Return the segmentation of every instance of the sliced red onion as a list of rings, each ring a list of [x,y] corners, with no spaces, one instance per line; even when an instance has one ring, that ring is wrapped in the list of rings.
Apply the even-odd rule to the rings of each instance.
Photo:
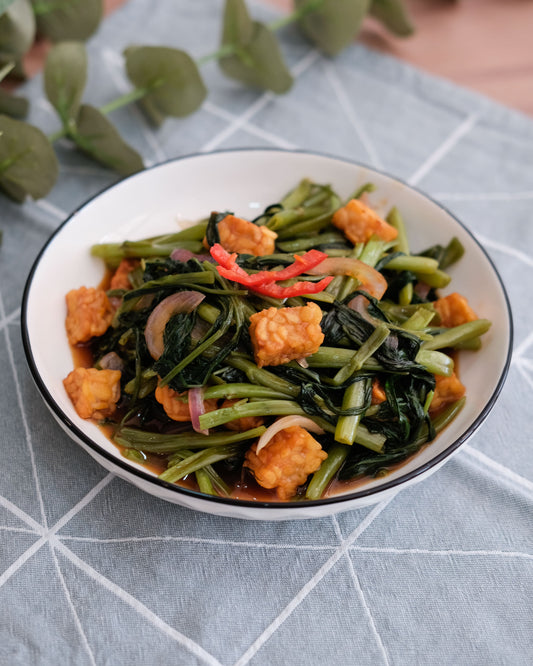
[[[145,294],[139,298],[135,304],[133,308],[134,311],[140,311],[146,309],[150,307],[154,299],[155,295],[153,294]]]
[[[157,305],[149,316],[145,329],[145,337],[147,346],[150,354],[155,360],[159,359],[164,350],[164,343],[163,336],[165,328],[170,318],[176,314],[192,312],[199,304],[204,299],[204,295],[199,292],[193,291],[183,291],[171,295],[166,298]]]
[[[196,254],[186,249],[180,248],[176,248],[171,252],[170,258],[175,261],[186,262],[191,259],[195,258],[201,261],[214,261],[209,254]]]
[[[414,291],[418,297],[424,300],[426,299],[429,292],[431,288],[427,283],[421,282],[417,282],[415,286],[414,287]]]
[[[198,318],[193,327],[191,333],[191,339],[193,343],[196,343],[204,337],[204,336],[211,327],[209,323],[202,319]]]
[[[191,422],[193,429],[197,432],[205,435],[209,435],[209,430],[201,428],[199,419],[201,415],[205,413],[205,405],[203,396],[204,394],[204,390],[201,386],[200,388],[193,388],[188,390],[188,399],[189,411],[191,418]]]
[[[301,367],[305,369],[309,367],[309,364],[306,358],[304,357],[296,359],[295,359],[298,364]]]
[[[313,268],[308,270],[307,273],[315,275],[346,275],[355,278],[360,284],[360,288],[365,291],[378,300],[383,296],[388,286],[387,281],[381,273],[367,264],[353,257],[329,257]]]
[[[256,455],[267,445],[274,436],[280,431],[293,426],[299,426],[308,431],[318,434],[323,434],[324,430],[309,418],[297,415],[289,415],[276,420],[261,436],[258,441],[256,449]]]
[[[185,262],[194,257],[196,255],[189,250],[181,248],[175,248],[170,255],[170,258],[175,261]]]
[[[377,320],[369,314],[368,309],[369,301],[366,297],[361,294],[359,294],[348,302],[347,307],[359,313],[364,319],[370,323],[375,324]]]
[[[124,368],[124,363],[117,353],[112,351],[105,355],[100,359],[99,364],[102,369],[117,370],[122,371]]]
[[[364,316],[368,316],[368,307],[369,301],[366,297],[361,294],[358,294],[348,302],[347,307],[355,311]]]

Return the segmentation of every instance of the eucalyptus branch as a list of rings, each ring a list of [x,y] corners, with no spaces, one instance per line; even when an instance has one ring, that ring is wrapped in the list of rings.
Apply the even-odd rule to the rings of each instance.
[[[217,50],[213,52],[201,57],[196,60],[197,66],[202,66],[207,63],[214,60],[220,60],[221,58],[233,55],[237,52],[237,47],[233,44],[228,44],[221,47]]]
[[[143,98],[150,90],[147,88],[136,88],[125,94],[100,107],[99,110],[103,115],[107,115],[112,112],[129,104]],[[51,143],[75,133],[75,124],[70,124],[66,123],[63,128],[48,136],[48,138]]]
[[[67,138],[93,159],[123,175],[144,169],[142,157],[124,141],[108,117],[113,111],[137,102],[150,121],[158,127],[167,117],[185,117],[199,109],[208,94],[199,70],[206,63],[217,61],[223,74],[247,86],[279,94],[286,93],[294,82],[274,33],[294,23],[316,47],[327,55],[334,55],[353,42],[367,13],[371,13],[389,29],[399,35],[407,35],[412,29],[401,0],[372,0],[368,2],[353,0],[293,0],[294,11],[268,24],[253,20],[244,0],[225,0],[221,43],[217,49],[195,60],[184,51],[175,48],[144,46],[129,47],[124,52],[126,73],[132,84],[132,90],[97,108],[82,102],[87,76],[87,55],[83,42],[97,29],[102,17],[102,0],[85,0],[66,16],[63,1],[23,0],[0,1],[0,80],[8,74],[19,72],[22,57],[31,46],[38,32],[56,43],[48,54],[44,71],[44,85],[47,98],[56,110],[62,127],[47,137],[37,128],[16,118],[25,117],[28,102],[0,89],[0,134],[10,139],[0,143],[0,189],[14,200],[23,202],[27,196],[38,198],[45,196],[55,183],[58,171],[57,158],[52,146],[58,139]]]
[[[268,29],[272,32],[276,32],[285,27],[298,21],[308,14],[318,9],[324,4],[325,0],[308,0],[304,5],[296,9],[291,13],[276,20],[268,24]],[[238,47],[234,44],[225,44],[217,50],[211,53],[197,59],[196,63],[201,66],[211,61],[220,59],[238,53]]]
[[[287,26],[300,20],[305,16],[318,9],[324,5],[325,0],[307,0],[307,2],[294,10],[289,14],[269,24],[268,28],[271,32],[275,32]],[[157,82],[148,87],[138,87],[100,107],[99,110],[103,115],[107,115],[118,109],[143,99],[152,90],[158,86]],[[229,56],[238,55],[241,49],[238,45],[233,43],[223,45],[218,49],[211,53],[196,59],[196,65],[200,67],[209,62],[215,60],[220,60]],[[67,137],[75,138],[75,124],[64,123],[63,128],[48,136],[49,140],[53,143],[59,139]]]
[[[117,109],[136,101],[144,97],[149,92],[150,88],[137,88],[100,107],[99,110],[105,115],[109,114]]]
[[[51,144],[58,140],[62,138],[64,138],[68,135],[69,131],[66,127],[61,128],[63,129],[58,130],[52,134],[48,135],[48,138]]]

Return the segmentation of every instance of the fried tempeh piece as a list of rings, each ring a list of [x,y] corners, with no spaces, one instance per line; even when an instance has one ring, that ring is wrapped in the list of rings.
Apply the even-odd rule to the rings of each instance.
[[[231,215],[227,215],[218,225],[218,230],[221,246],[229,252],[234,252],[259,256],[269,255],[274,253],[277,234],[269,229],[265,226],[259,226],[253,223],[238,217]]]
[[[314,303],[309,303],[304,306],[277,309],[273,307],[254,314],[250,318],[250,334],[254,351],[255,361],[259,367],[270,365],[279,365],[295,359],[303,358],[316,352],[325,338],[320,326],[322,312],[319,306]]]
[[[443,327],[454,327],[478,319],[477,315],[470,306],[466,298],[457,292],[454,292],[433,302],[433,304],[438,313],[440,318],[440,322]]]
[[[110,289],[114,290],[119,289],[130,290],[132,287],[129,277],[130,273],[134,271],[140,263],[139,259],[125,258],[120,263],[113,275],[110,282]]]
[[[77,367],[63,381],[64,386],[79,416],[85,419],[92,418],[101,419],[113,414],[120,396],[120,387],[121,371],[115,370]]]
[[[73,345],[89,341],[92,337],[103,335],[111,323],[113,315],[110,302],[104,290],[95,288],[88,288],[83,286],[78,289],[72,290],[66,294],[67,314],[65,325],[69,342]]]
[[[447,405],[460,399],[466,394],[466,389],[455,373],[448,377],[437,375],[435,376],[436,382],[435,391],[429,408],[430,414],[438,411]]]
[[[268,489],[275,489],[279,498],[283,500],[289,499],[295,495],[298,487],[306,481],[309,475],[318,470],[322,463],[327,457],[327,453],[322,449],[320,444],[303,428],[299,426],[291,426],[277,433],[263,449],[257,455],[255,443],[245,454],[245,464],[252,472],[259,485]]]
[[[187,398],[187,391],[180,393],[167,386],[157,386],[155,390],[155,399],[162,405],[165,412],[169,418],[175,421],[182,422],[191,421],[189,406]],[[208,412],[217,409],[217,399],[209,399],[204,401],[205,411]]]
[[[352,199],[343,207],[336,211],[332,218],[333,225],[342,230],[348,239],[353,243],[366,242],[374,235],[385,241],[389,241],[394,240],[398,234],[398,230],[384,220],[370,207],[358,199]]]

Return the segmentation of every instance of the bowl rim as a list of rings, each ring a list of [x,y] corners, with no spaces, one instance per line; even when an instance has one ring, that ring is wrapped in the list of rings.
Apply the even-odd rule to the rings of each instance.
[[[301,149],[286,149],[275,147],[222,148],[208,153],[196,152],[168,159],[150,166],[102,189],[76,207],[49,237],[34,260],[26,281],[21,306],[21,332],[24,351],[32,377],[46,404],[64,427],[93,451],[121,469],[145,481],[175,493],[214,503],[246,508],[268,508],[290,510],[344,503],[382,493],[413,481],[446,460],[479,428],[492,409],[504,385],[509,369],[512,355],[514,332],[513,320],[509,297],[499,272],[486,250],[464,223],[445,206],[417,187],[383,170],[364,163],[324,152]],[[483,253],[498,280],[505,301],[509,336],[509,342],[502,371],[492,394],[484,407],[470,426],[444,450],[419,467],[392,480],[375,487],[359,490],[317,500],[307,500],[292,502],[247,500],[206,495],[198,491],[170,483],[130,465],[119,457],[119,450],[116,456],[104,449],[83,432],[61,409],[41,377],[33,355],[28,327],[28,304],[34,276],[41,261],[55,238],[76,215],[99,197],[127,180],[137,178],[146,172],[189,159],[238,152],[246,153],[259,152],[268,152],[284,154],[298,154],[330,159],[366,169],[390,179],[412,190],[431,202],[457,222]]]

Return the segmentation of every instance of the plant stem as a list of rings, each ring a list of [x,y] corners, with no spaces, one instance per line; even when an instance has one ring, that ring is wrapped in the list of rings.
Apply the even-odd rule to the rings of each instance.
[[[136,88],[121,96],[105,105],[100,107],[99,109],[105,116],[115,110],[140,99],[146,95],[149,90],[148,88]]]
[[[352,445],[355,439],[357,428],[361,419],[361,413],[348,416],[343,416],[339,417],[335,431],[335,440],[341,444]],[[343,398],[342,409],[345,410],[356,407],[361,409],[364,404],[368,380],[361,380],[352,383],[346,390]]]
[[[232,444],[258,438],[265,432],[266,428],[261,426],[242,432],[231,433],[227,431],[204,435],[194,432],[186,432],[173,435],[144,431],[128,427],[121,428],[114,436],[114,440],[121,445],[148,453],[169,454],[185,449],[195,450],[227,444]]]
[[[120,108],[140,99],[146,95],[149,89],[147,88],[136,88],[103,106],[99,107],[99,111],[103,114],[106,115],[119,108]],[[59,139],[68,136],[69,132],[69,128],[66,126],[47,137],[52,144]]]
[[[228,44],[221,46],[218,50],[201,57],[196,60],[196,63],[199,67],[213,60],[217,60],[227,56],[232,55],[237,51],[235,44]]]
[[[309,0],[309,1],[288,15],[277,20],[269,24],[268,28],[272,31],[276,31],[299,20],[308,14],[320,8],[324,4],[324,0]]]
[[[63,128],[48,136],[49,142],[53,143],[59,139],[64,137],[67,136],[67,130],[64,126]]]
[[[436,335],[431,340],[422,342],[422,350],[436,350],[448,347],[455,347],[455,345],[463,343],[479,336],[487,332],[491,325],[491,321],[484,319],[478,319],[444,330],[443,332]]]
[[[328,458],[324,461],[319,469],[312,477],[307,489],[306,494],[307,499],[315,500],[320,498],[331,480],[341,467],[350,451],[350,447],[343,444],[335,443],[328,452]]]
[[[332,380],[332,383],[337,386],[347,381],[354,373],[362,368],[364,363],[376,352],[389,335],[390,331],[384,323],[380,323],[374,330],[368,338],[354,354],[351,360],[339,370]]]

